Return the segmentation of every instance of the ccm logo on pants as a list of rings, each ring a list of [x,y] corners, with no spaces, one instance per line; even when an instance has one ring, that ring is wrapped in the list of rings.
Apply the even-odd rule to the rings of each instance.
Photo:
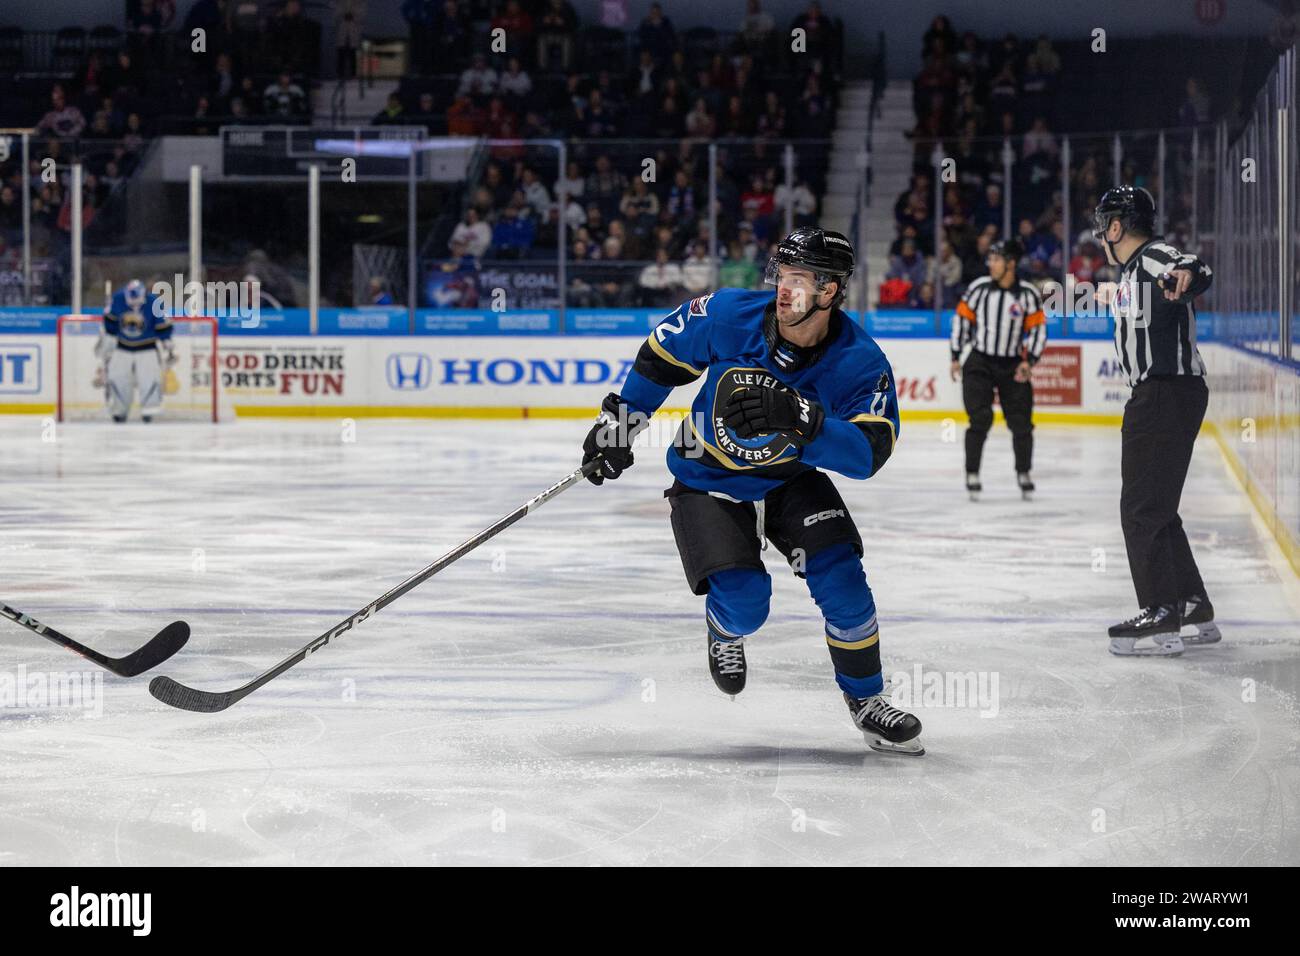
[[[820,512],[806,517],[803,521],[803,525],[806,527],[810,526],[820,521],[837,517],[844,518],[848,517],[846,513],[843,509],[834,509]]]

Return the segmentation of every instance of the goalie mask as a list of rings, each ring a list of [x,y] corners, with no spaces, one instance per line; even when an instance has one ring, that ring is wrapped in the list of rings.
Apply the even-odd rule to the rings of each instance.
[[[144,304],[146,297],[146,291],[143,282],[139,280],[132,280],[125,286],[124,293],[124,297],[128,306],[134,309],[138,309]]]

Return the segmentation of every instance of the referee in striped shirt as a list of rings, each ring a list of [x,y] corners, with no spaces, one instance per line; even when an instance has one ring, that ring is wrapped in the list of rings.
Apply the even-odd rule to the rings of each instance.
[[[963,379],[963,400],[970,423],[965,435],[966,487],[973,501],[982,489],[979,476],[983,447],[993,421],[993,403],[995,390],[1011,434],[1018,484],[1025,499],[1035,489],[1030,475],[1033,446],[1031,366],[1041,358],[1046,342],[1046,322],[1038,292],[1030,285],[1019,281],[1015,270],[1025,251],[1015,238],[991,244],[987,257],[989,274],[972,282],[957,306],[950,343],[952,380]],[[968,343],[972,350],[963,365],[961,355]]]
[[[1179,655],[1184,649],[1181,627],[1196,624],[1198,633],[1185,639],[1187,644],[1208,644],[1220,640],[1211,606],[1178,513],[1181,494],[1208,400],[1204,363],[1197,349],[1194,298],[1210,287],[1212,272],[1198,257],[1181,252],[1155,235],[1155,202],[1146,189],[1123,185],[1106,190],[1094,212],[1094,235],[1103,243],[1109,261],[1121,269],[1111,300],[1117,356],[1133,390],[1123,415],[1121,519],[1139,611],[1136,617],[1110,628],[1110,650],[1117,655]]]

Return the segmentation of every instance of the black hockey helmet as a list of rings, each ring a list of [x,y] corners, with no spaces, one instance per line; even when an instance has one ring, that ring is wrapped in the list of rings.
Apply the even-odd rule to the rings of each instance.
[[[989,247],[987,255],[997,255],[1006,259],[1021,260],[1025,254],[1025,248],[1019,239],[1011,238],[994,242]]]
[[[820,280],[835,280],[838,284],[837,294],[831,308],[837,306],[847,293],[847,280],[853,273],[855,266],[855,254],[851,242],[841,233],[813,227],[799,227],[781,240],[769,261],[765,274],[765,282],[776,285],[778,265],[791,265],[807,269],[815,273]]]
[[[1135,231],[1145,236],[1153,236],[1155,232],[1156,204],[1150,192],[1144,188],[1126,185],[1109,188],[1102,196],[1093,213],[1093,236],[1100,241],[1105,241],[1105,234],[1112,220],[1118,218],[1126,232]]]

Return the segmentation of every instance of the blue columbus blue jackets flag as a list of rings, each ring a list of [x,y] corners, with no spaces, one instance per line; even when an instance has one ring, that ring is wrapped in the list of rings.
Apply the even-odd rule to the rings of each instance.
[[[821,468],[853,478],[870,478],[891,455],[900,427],[894,375],[886,356],[868,333],[837,309],[832,315],[825,340],[811,349],[795,348],[779,337],[775,315],[775,292],[726,288],[685,302],[650,332],[622,388],[620,397],[633,410],[651,416],[663,403],[673,388],[706,377],[667,457],[668,469],[684,484],[699,491],[717,492],[742,501],[760,500],[785,481],[808,469]],[[727,398],[737,388],[770,387],[788,390],[822,405],[826,418],[820,434],[803,448],[777,432],[743,440],[725,425],[721,413]]]

